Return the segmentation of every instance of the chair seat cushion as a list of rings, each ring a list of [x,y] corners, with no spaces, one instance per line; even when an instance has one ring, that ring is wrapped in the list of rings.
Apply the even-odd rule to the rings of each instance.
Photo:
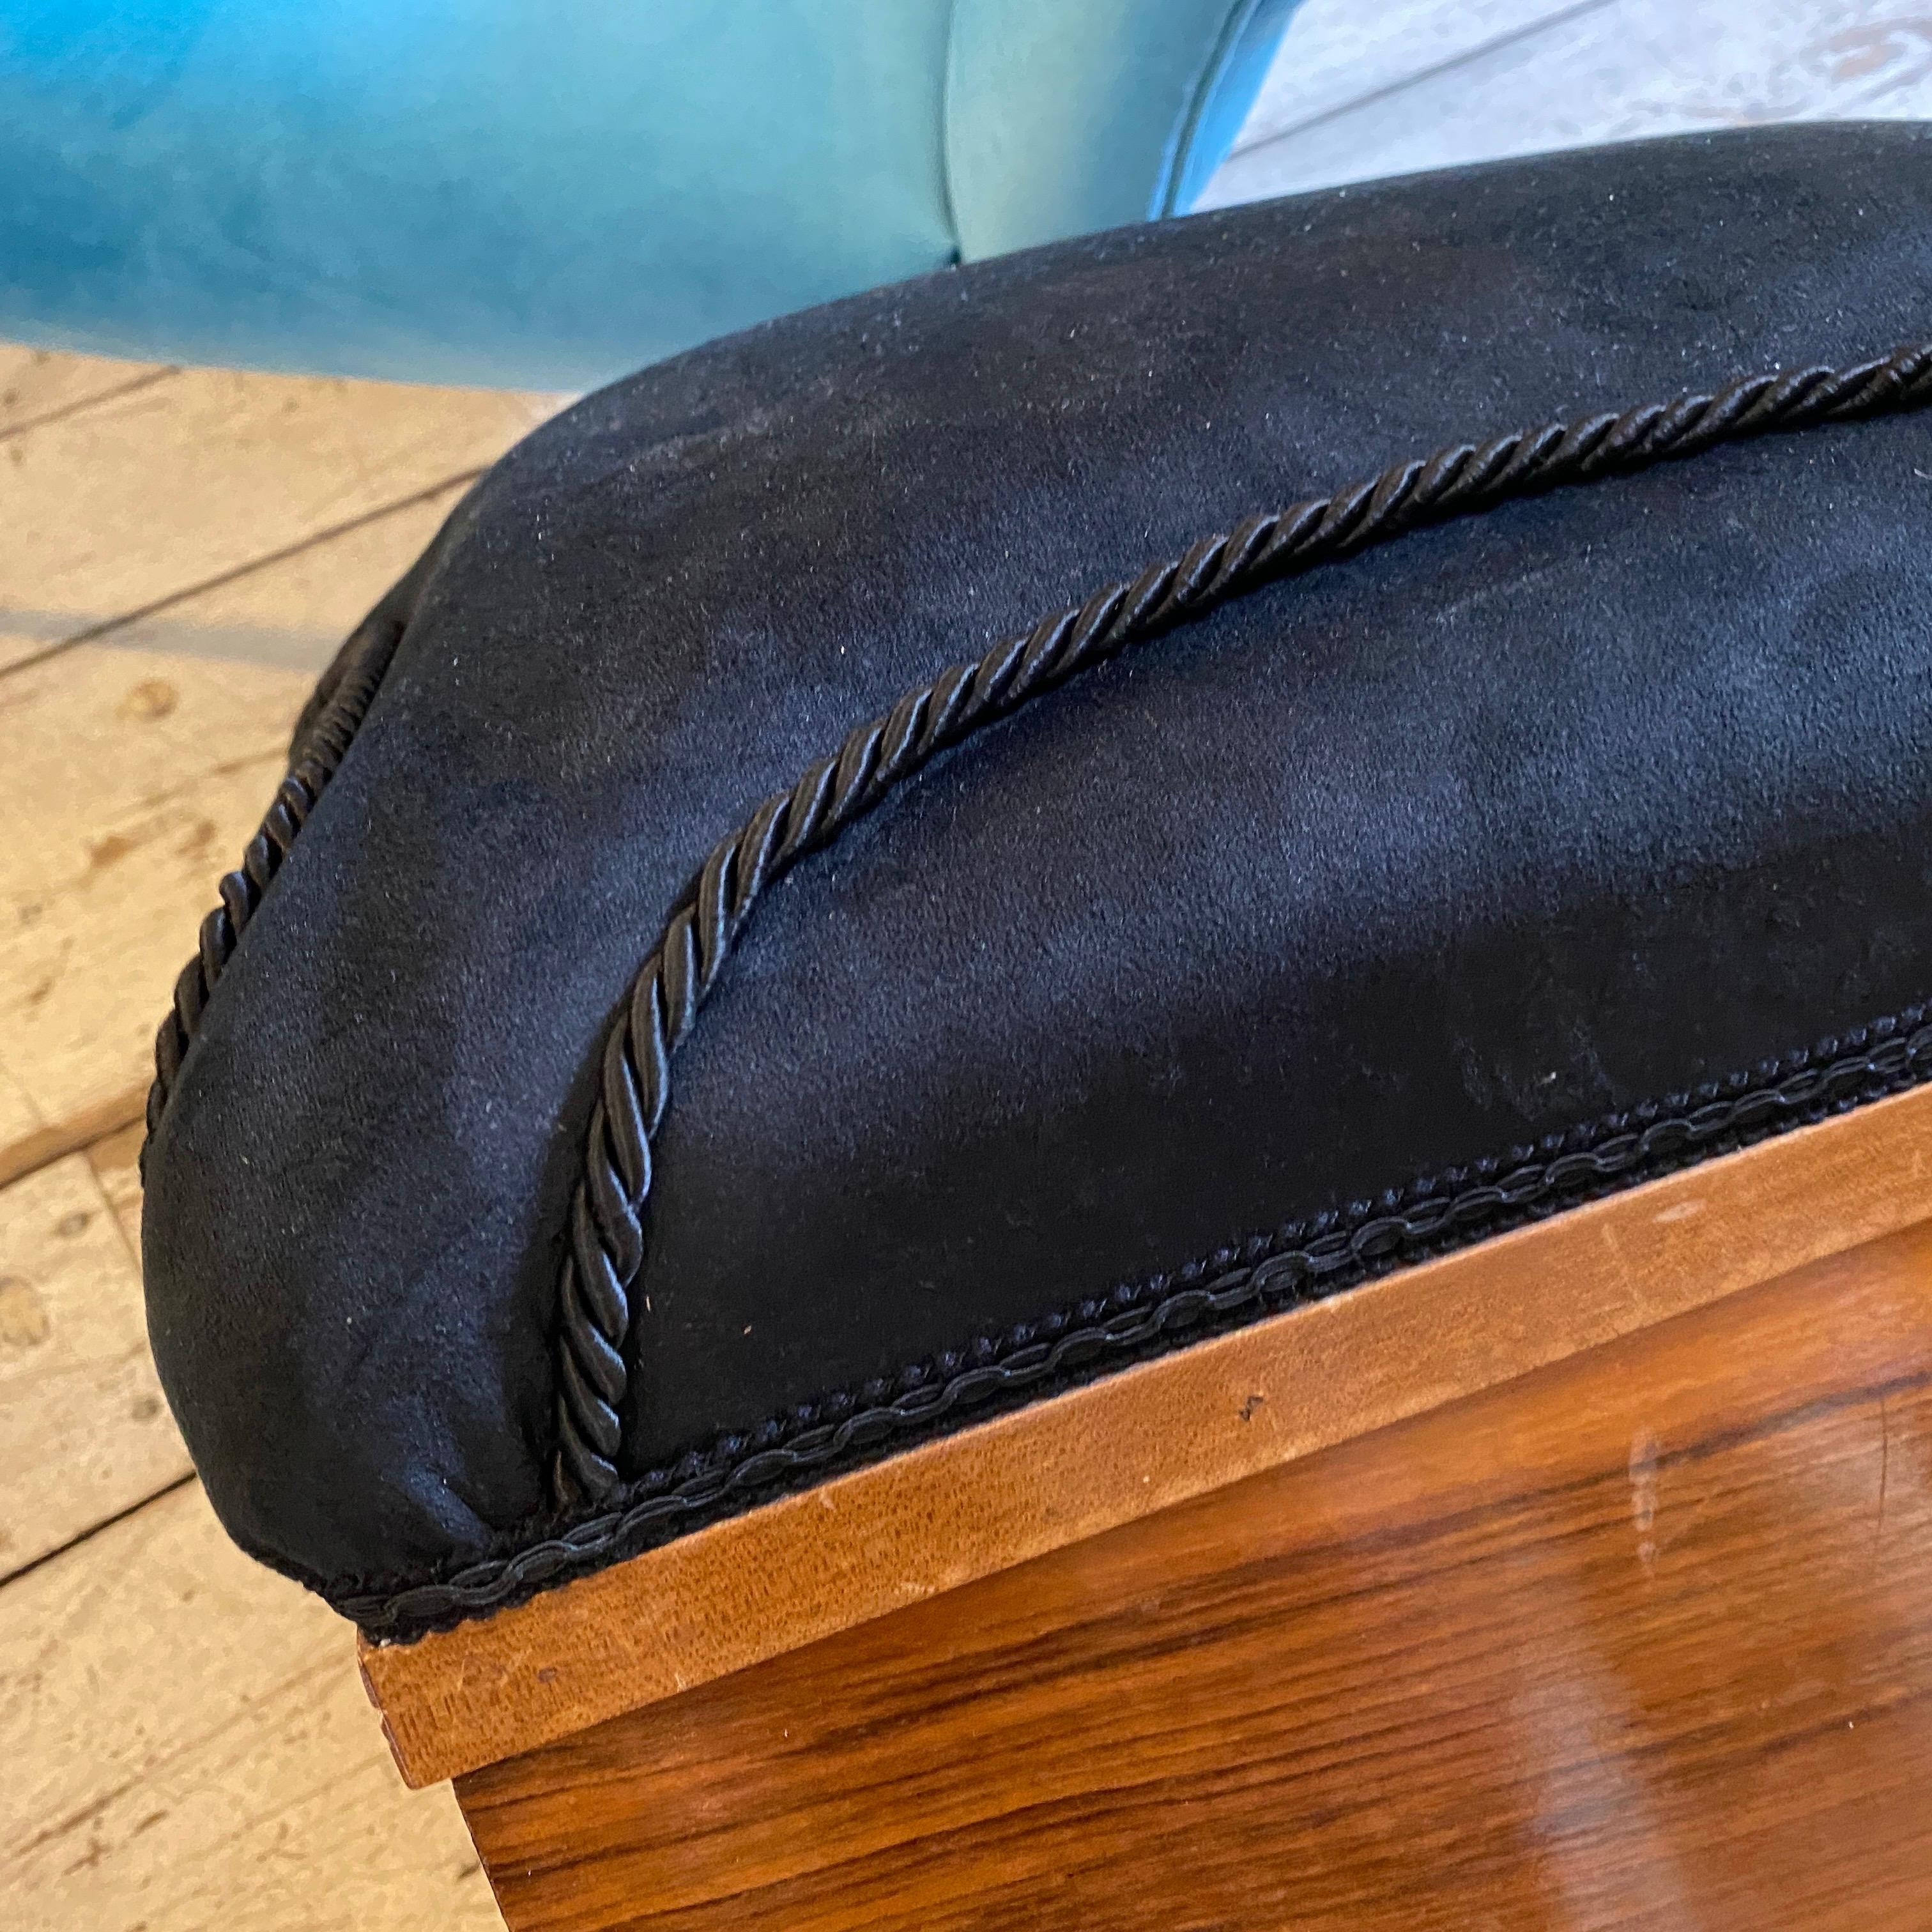
[[[485,1606],[800,1481],[1186,1340],[1917,1079],[1932,926],[1932,418],[1904,410],[1825,422],[1799,385],[1737,392],[1673,461],[1571,460],[1589,421],[1777,368],[1858,365],[1930,333],[1932,138],[1890,124],[1705,136],[1355,188],[1064,244],[846,301],[725,340],[590,397],[504,459],[351,644],[299,745],[305,785],[225,898],[164,1032],[144,1229],[152,1334],[166,1386],[218,1510],[241,1542],[380,1629],[420,1628],[459,1570]],[[1564,488],[1475,488],[1480,452],[1366,499],[1334,494],[1412,458],[1556,422],[1576,434],[1510,449],[1569,466]],[[1176,557],[1144,640],[1009,700],[1076,633],[1138,622],[1118,599],[1054,632],[1040,622]],[[1331,498],[1321,567],[1209,583],[1263,542],[1255,513]],[[1144,1312],[1273,1262],[1265,1288],[1171,1333]],[[950,683],[895,712],[902,696],[1032,632],[1034,655]],[[982,718],[947,747],[938,715],[992,692]],[[1657,454],[1689,418],[1633,420]]]

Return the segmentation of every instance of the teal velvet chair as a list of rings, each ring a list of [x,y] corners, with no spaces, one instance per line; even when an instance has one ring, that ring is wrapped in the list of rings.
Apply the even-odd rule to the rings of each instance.
[[[954,262],[1186,208],[1228,146],[1295,0],[0,0],[0,337],[116,354],[425,380],[581,387],[764,318]]]

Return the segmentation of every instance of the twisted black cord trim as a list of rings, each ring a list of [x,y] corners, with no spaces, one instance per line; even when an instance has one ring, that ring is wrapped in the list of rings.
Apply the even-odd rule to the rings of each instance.
[[[1916,1085],[1932,1076],[1932,1007],[1918,1006],[1804,1052],[1513,1152],[1222,1250],[1178,1270],[1071,1306],[885,1379],[805,1405],[748,1435],[729,1435],[629,1486],[619,1505],[508,1555],[471,1562],[442,1580],[392,1588],[324,1589],[334,1606],[374,1637],[411,1638],[528,1598],[549,1584],[625,1558],[846,1468],[936,1434],[963,1412],[986,1412],[1071,1386],[1196,1339],[1322,1298],[1377,1276]]]
[[[1042,621],[902,697],[885,715],[855,728],[838,751],[814,763],[790,791],[770,797],[707,857],[638,973],[605,1042],[558,1288],[556,1432],[550,1488],[561,1511],[607,1502],[617,1492],[632,1290],[642,1265],[653,1143],[668,1102],[670,1063],[760,896],[806,854],[822,847],[941,751],[1075,675],[1258,586],[1417,528],[1556,487],[1632,471],[1748,436],[1916,406],[1932,398],[1932,345],[1918,344],[1849,368],[1816,368],[1744,376],[1719,391],[1445,448],[1426,460],[1402,462],[1346,490],[1250,519]]]
[[[156,1034],[154,1077],[148,1093],[140,1167],[145,1179],[148,1150],[209,996],[321,794],[332,779],[366,716],[400,640],[403,626],[398,620],[376,619],[351,639],[324,675],[298,728],[290,770],[238,867],[218,882],[218,903],[201,923],[197,952],[178,976],[170,1008]]]

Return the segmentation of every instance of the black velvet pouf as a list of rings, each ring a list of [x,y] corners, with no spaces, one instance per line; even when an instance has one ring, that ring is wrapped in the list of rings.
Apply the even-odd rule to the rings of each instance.
[[[166,1386],[214,1504],[239,1540],[378,1630],[406,1630],[514,1596],[938,1430],[1916,1081],[1929,1065],[1932,699],[1932,135],[1864,124],[1678,139],[1337,190],[1076,242],[851,299],[722,341],[586,398],[500,463],[347,648],[297,740],[297,776],[211,926],[164,1033],[144,1232],[152,1334]]]

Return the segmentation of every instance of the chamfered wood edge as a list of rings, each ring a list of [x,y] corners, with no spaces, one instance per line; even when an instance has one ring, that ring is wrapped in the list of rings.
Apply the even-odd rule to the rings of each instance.
[[[360,1644],[362,1671],[406,1782],[419,1786],[458,1775],[1278,1465],[1598,1346],[1924,1219],[1932,1158],[1932,1087],[1923,1087],[1719,1158],[990,1420],[726,1520],[505,1610],[410,1644]]]

